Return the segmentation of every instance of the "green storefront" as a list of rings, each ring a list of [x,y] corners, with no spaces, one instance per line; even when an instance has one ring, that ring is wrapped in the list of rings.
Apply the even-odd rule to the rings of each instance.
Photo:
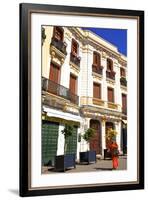
[[[55,122],[43,120],[42,123],[42,166],[53,165],[54,165],[54,159],[57,154],[58,146],[58,140],[59,128],[60,124],[59,122]],[[67,145],[67,149],[66,154],[77,154],[77,126],[74,126],[74,134],[68,138],[66,139]]]

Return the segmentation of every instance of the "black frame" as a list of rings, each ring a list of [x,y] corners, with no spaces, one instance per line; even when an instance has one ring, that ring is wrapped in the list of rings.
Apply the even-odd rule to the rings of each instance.
[[[20,4],[20,176],[20,196],[50,195],[78,193],[109,191],[123,190],[144,189],[144,11],[128,10],[110,9],[100,8],[78,7],[64,6],[50,5],[30,4]],[[112,185],[104,185],[106,186],[95,185],[93,186],[89,185],[82,187],[72,187],[44,189],[36,189],[30,190],[28,182],[29,182],[29,169],[28,160],[30,157],[30,150],[28,146],[28,139],[30,136],[30,109],[31,105],[30,96],[31,92],[30,79],[31,78],[30,71],[29,57],[30,53],[30,42],[29,31],[31,27],[30,22],[30,16],[32,12],[50,12],[59,13],[70,14],[77,13],[77,15],[84,15],[89,13],[89,15],[110,15],[113,17],[137,17],[139,20],[139,53],[138,64],[140,67],[138,78],[139,81],[137,86],[139,91],[138,101],[139,111],[138,115],[139,121],[139,129],[140,133],[139,142],[139,154],[140,152],[139,161],[139,182],[135,184],[135,183]]]

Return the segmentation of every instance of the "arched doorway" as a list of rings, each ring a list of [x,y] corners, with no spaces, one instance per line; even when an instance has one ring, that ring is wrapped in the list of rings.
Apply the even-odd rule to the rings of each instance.
[[[97,120],[95,120],[91,119],[90,122],[90,128],[93,128],[95,131],[95,136],[91,139],[90,144],[90,150],[96,151],[96,154],[100,154],[102,153],[101,140],[101,126],[99,121]]]

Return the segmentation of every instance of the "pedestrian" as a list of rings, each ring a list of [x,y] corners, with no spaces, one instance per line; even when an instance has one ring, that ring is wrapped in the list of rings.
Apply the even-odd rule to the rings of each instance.
[[[117,141],[112,141],[109,146],[109,150],[111,154],[112,162],[113,169],[117,169],[119,165],[119,160],[118,162],[119,157],[119,153],[118,146],[116,142]]]

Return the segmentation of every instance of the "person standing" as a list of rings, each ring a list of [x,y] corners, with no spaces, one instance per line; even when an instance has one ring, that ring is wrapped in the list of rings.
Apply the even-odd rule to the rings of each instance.
[[[117,169],[119,165],[119,156],[118,143],[117,145],[116,141],[112,141],[110,145],[109,144],[109,148],[111,155],[112,161],[112,165],[113,169]]]

